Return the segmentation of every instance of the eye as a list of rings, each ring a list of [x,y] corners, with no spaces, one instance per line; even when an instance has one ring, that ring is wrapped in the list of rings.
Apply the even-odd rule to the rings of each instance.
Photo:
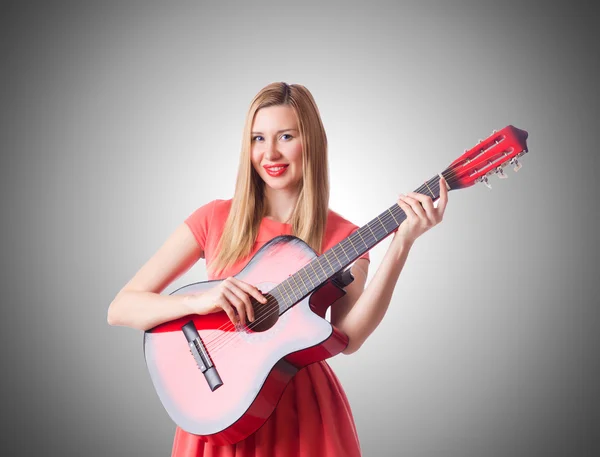
[[[288,134],[284,134],[283,133],[282,138],[287,136],[288,137],[291,139],[292,137],[292,135]]]
[[[258,135],[256,137],[255,135],[252,139],[252,141],[260,141],[257,139],[262,139],[262,136]]]

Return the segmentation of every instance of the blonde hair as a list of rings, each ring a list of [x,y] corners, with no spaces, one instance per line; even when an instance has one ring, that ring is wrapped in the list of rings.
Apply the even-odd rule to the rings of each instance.
[[[329,200],[329,176],[327,152],[327,139],[318,108],[311,93],[304,86],[296,84],[289,85],[284,82],[277,82],[265,86],[254,98],[247,113],[243,132],[242,145],[235,190],[230,211],[217,250],[217,254],[209,268],[215,274],[231,266],[237,261],[248,256],[251,252],[257,237],[260,224],[265,214],[264,187],[265,183],[251,165],[251,129],[257,111],[266,107],[282,105],[291,106],[296,114],[302,147],[302,166],[303,174],[299,189],[299,196],[291,217],[292,234],[306,242],[313,250],[320,254],[326,225]]]

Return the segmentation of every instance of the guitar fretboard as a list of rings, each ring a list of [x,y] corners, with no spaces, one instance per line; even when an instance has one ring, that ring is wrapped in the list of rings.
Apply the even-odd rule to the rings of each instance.
[[[406,214],[396,203],[343,240],[310,262],[270,291],[280,304],[280,314],[284,312],[309,294],[318,287],[341,271],[396,230],[406,218]],[[428,195],[435,201],[439,196],[439,176],[437,175],[421,185],[415,192]]]

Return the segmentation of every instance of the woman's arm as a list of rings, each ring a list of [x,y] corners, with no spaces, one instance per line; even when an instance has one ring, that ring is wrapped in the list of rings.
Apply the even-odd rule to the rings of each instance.
[[[125,326],[142,330],[147,330],[161,323],[193,313],[187,302],[187,295],[159,295],[163,290],[172,282],[188,270],[202,255],[202,251],[187,224],[181,224],[169,237],[153,256],[146,262],[134,276],[118,293],[109,306],[107,320],[110,325]]]
[[[379,325],[387,311],[394,289],[411,247],[410,243],[403,243],[401,237],[394,234],[394,238],[373,278],[365,290],[369,262],[365,259],[358,259],[352,267],[352,272],[355,279],[346,289],[346,294],[332,306],[331,316],[332,322],[335,326],[349,337],[349,343],[343,354],[350,354],[357,351],[368,337]]]
[[[355,279],[346,289],[346,295],[333,305],[331,313],[332,324],[349,337],[349,345],[342,353],[350,354],[358,350],[364,342],[380,323],[388,308],[397,281],[406,261],[409,252],[415,240],[429,229],[441,222],[446,205],[448,192],[445,183],[440,178],[440,198],[436,209],[430,197],[412,192],[407,196],[401,196],[398,203],[407,215],[406,220],[401,223],[378,269],[373,278],[365,289],[368,264],[367,259],[358,259],[351,269]]]
[[[125,326],[145,331],[165,322],[191,314],[203,315],[223,310],[234,323],[254,320],[254,311],[251,303],[250,295],[263,304],[268,301],[256,287],[234,277],[229,277],[201,293],[190,295],[160,295],[167,286],[190,268],[204,254],[189,227],[185,223],[180,225],[159,249],[121,290],[109,306],[107,320],[110,325]]]

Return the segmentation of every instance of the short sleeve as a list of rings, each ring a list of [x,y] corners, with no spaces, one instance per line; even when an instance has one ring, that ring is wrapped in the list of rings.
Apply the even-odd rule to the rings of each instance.
[[[185,219],[185,224],[189,227],[202,251],[203,258],[210,225],[213,217],[216,200],[208,203],[198,208]]]

